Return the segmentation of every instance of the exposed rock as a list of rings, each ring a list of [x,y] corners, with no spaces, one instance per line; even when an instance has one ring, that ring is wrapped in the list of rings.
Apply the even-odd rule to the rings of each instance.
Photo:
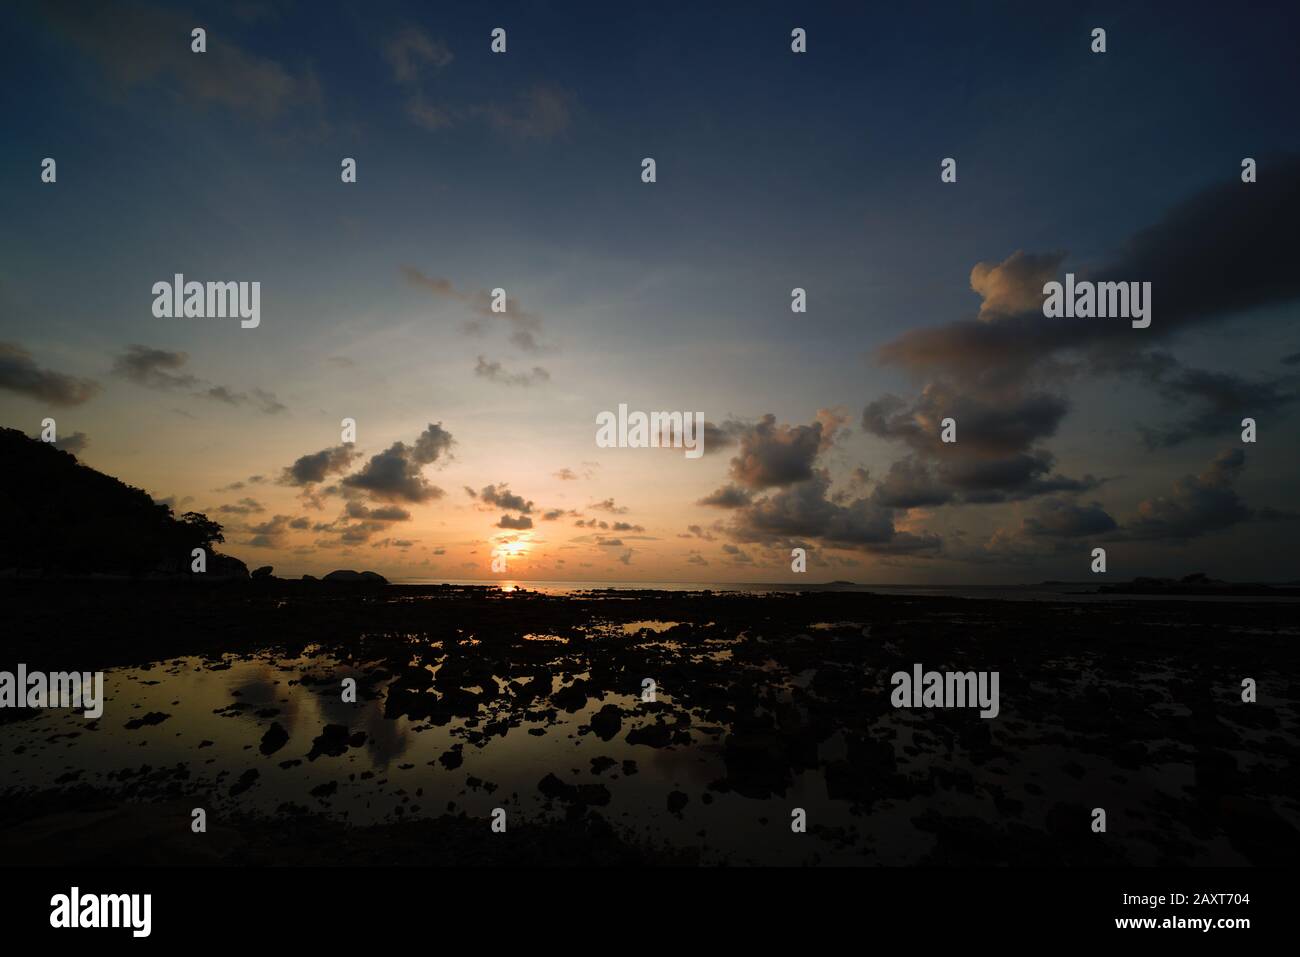
[[[575,786],[564,783],[552,773],[548,773],[538,784],[538,789],[548,798],[579,806],[588,806],[593,805],[602,806],[610,803],[611,795],[607,788],[600,784],[591,784]]]
[[[604,706],[592,716],[590,724],[593,732],[603,741],[608,741],[614,738],[619,732],[622,726],[621,710],[617,705],[610,704]]]
[[[249,572],[245,563],[234,557],[214,552],[209,555],[205,577],[210,580],[249,580]]]
[[[643,727],[634,729],[627,734],[626,739],[629,744],[643,744],[657,748],[665,747],[672,743],[673,735],[671,727],[664,722],[657,722]]]
[[[577,680],[570,685],[561,689],[551,696],[551,701],[558,707],[570,713],[574,713],[584,707],[587,701],[587,694],[585,690],[585,682]]]
[[[248,769],[243,773],[235,784],[231,787],[230,796],[236,796],[250,789],[260,776],[258,769]]]
[[[289,741],[289,736],[286,730],[277,722],[273,722],[271,726],[262,737],[260,745],[260,750],[263,755],[270,755],[281,749]]]
[[[312,748],[307,756],[309,760],[313,761],[322,755],[334,757],[340,756],[345,753],[349,746],[359,747],[366,742],[366,733],[359,731],[350,735],[347,726],[330,724],[324,727],[321,735],[314,739]]]
[[[170,717],[170,714],[159,712],[149,712],[142,717],[133,719],[125,724],[125,727],[130,730],[135,730],[145,726],[151,726],[159,724]]]
[[[324,576],[323,581],[335,583],[360,583],[388,585],[386,578],[372,571],[336,570]]]

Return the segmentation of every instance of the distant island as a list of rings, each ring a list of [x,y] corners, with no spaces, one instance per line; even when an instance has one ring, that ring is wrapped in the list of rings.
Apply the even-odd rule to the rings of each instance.
[[[1210,596],[1214,595],[1235,596],[1267,596],[1290,597],[1300,596],[1300,586],[1293,584],[1235,583],[1210,578],[1204,573],[1197,572],[1178,579],[1168,578],[1138,577],[1127,583],[1102,584],[1096,591],[1100,594],[1128,594],[1186,596]]]

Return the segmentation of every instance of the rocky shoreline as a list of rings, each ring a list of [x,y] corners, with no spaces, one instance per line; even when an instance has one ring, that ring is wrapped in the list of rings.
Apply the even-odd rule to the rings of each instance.
[[[272,580],[234,586],[94,585],[61,591],[48,582],[0,584],[14,618],[3,653],[32,667],[101,668],[132,677],[107,729],[35,737],[43,714],[0,727],[0,753],[9,753],[19,725],[32,725],[21,759],[52,770],[86,740],[107,742],[108,774],[74,774],[62,788],[0,779],[0,805],[53,811],[64,792],[117,808],[100,822],[114,842],[138,840],[132,809],[203,803],[231,840],[219,863],[320,862],[312,847],[346,838],[353,860],[435,833],[459,854],[491,864],[508,842],[490,830],[487,809],[501,805],[511,814],[508,835],[555,862],[1037,864],[1263,864],[1284,862],[1300,848],[1300,687],[1294,610],[1273,602],[1016,602],[824,592],[774,595],[600,592],[563,597],[470,586],[320,585]],[[888,676],[921,661],[928,667],[1000,672],[1003,706],[993,721],[965,711],[897,709],[890,701]],[[233,667],[268,676],[203,699],[204,731],[172,705],[192,706],[191,680],[211,683]],[[1107,836],[1089,832],[1088,812],[1100,804],[1111,817]],[[0,847],[41,828],[29,821],[0,833]],[[788,820],[794,807],[808,813],[808,831],[790,838]],[[575,828],[603,844],[567,854]],[[344,674],[356,682],[358,705],[338,701]],[[1242,703],[1241,678],[1257,682],[1259,702]],[[157,749],[183,747],[184,761],[158,762]],[[641,697],[646,678],[659,690],[655,701]],[[123,701],[137,709],[122,729]],[[213,765],[212,740],[227,753]]]

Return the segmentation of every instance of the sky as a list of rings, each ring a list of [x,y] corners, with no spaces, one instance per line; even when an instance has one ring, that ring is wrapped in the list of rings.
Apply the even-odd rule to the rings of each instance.
[[[1300,280],[1294,226],[1300,211],[1300,69],[1291,44],[1298,16],[1283,5],[1180,5],[1178,16],[1129,4],[909,4],[891,11],[854,4],[326,4],[56,4],[8,4],[0,14],[0,423],[34,435],[53,417],[60,444],[89,465],[225,525],[225,552],[284,576],[365,567],[395,578],[647,581],[986,583],[1089,579],[1093,548],[1105,548],[1109,574],[1296,580]],[[1066,276],[1151,284],[1151,322],[1044,316],[1043,285]],[[674,449],[599,447],[596,417],[623,404],[632,410],[695,412],[708,423],[702,458]],[[179,272],[188,280],[260,282],[260,322],[155,316],[153,286]],[[206,29],[206,53],[191,51],[193,28]],[[793,29],[806,30],[807,53],[791,51]],[[806,290],[807,312],[792,312],[792,289]],[[343,158],[356,160],[356,182],[342,182]],[[806,551],[807,571],[791,571],[794,548]],[[1106,52],[1092,52],[1094,28],[1106,30]],[[956,442],[941,441],[943,419],[955,420]],[[956,160],[956,182],[941,179],[943,159]],[[1256,181],[1241,181],[1245,157],[1256,160]],[[42,182],[43,159],[56,160],[55,182]]]

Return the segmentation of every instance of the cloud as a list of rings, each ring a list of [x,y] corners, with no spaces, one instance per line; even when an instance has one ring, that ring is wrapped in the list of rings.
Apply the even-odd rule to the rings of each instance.
[[[82,452],[89,444],[88,436],[83,432],[79,431],[56,438],[52,444],[56,449],[76,455]],[[40,441],[40,435],[37,433],[30,436],[34,440]]]
[[[417,438],[414,444],[412,454],[413,460],[422,465],[435,463],[439,457],[445,457],[450,455],[450,451],[455,442],[450,433],[443,428],[441,422],[428,424],[426,428]]]
[[[841,410],[822,409],[810,425],[778,424],[773,414],[766,414],[757,422],[738,431],[739,450],[729,465],[734,484],[725,485],[698,503],[730,508],[730,524],[714,523],[735,542],[786,545],[819,540],[827,546],[892,554],[935,554],[942,545],[938,536],[895,528],[894,508],[865,495],[854,497],[852,488],[861,488],[861,482],[851,485],[849,490],[830,495],[831,481],[827,469],[818,465],[819,458],[833,449],[848,415]],[[690,526],[688,536],[711,540],[713,536],[697,525]]]
[[[337,540],[339,544],[344,546],[365,543],[375,534],[387,531],[388,525],[384,522],[364,521],[356,524],[346,526],[342,528]]]
[[[728,419],[719,425],[708,421],[704,423],[703,444],[704,454],[714,453],[736,446],[741,436],[753,427],[751,423],[733,419]]]
[[[1300,397],[1294,376],[1269,379],[1248,379],[1240,375],[1187,367],[1166,352],[1149,352],[1134,355],[1110,357],[1092,364],[1100,372],[1127,372],[1139,375],[1169,402],[1190,412],[1173,424],[1161,427],[1138,426],[1139,432],[1148,450],[1173,447],[1195,438],[1222,436],[1239,429],[1242,417],[1256,417],[1282,409]]]
[[[1042,309],[1044,284],[1055,279],[1065,258],[1063,253],[1035,255],[1017,251],[1001,263],[982,262],[973,267],[970,277],[971,288],[982,297],[979,319],[990,322],[1000,316],[1010,316]]]
[[[533,506],[533,502],[524,500],[522,496],[510,492],[505,484],[499,486],[493,485],[488,485],[483,488],[481,494],[482,501],[487,505],[506,510],[519,512],[525,514],[531,513]]]
[[[872,497],[878,504],[898,508],[926,507],[954,502],[969,504],[994,504],[1058,492],[1084,491],[1102,484],[1090,474],[1078,479],[1052,473],[1056,457],[1037,443],[1055,435],[1070,406],[1060,395],[1004,383],[965,383],[960,387],[937,379],[926,384],[918,396],[910,402],[889,393],[867,404],[860,423],[867,433],[904,444],[912,450],[909,456],[892,464],[884,480],[877,485]],[[944,418],[954,419],[956,442],[944,443],[942,438]]]
[[[79,431],[57,438],[54,444],[57,449],[74,454],[78,454],[84,451],[89,444],[88,436],[84,432]]]
[[[524,530],[533,528],[533,521],[531,517],[524,515],[517,517],[513,517],[509,515],[502,515],[495,527],[505,529]]]
[[[415,27],[407,27],[391,39],[384,48],[384,56],[392,68],[395,81],[405,84],[418,82],[427,69],[439,70],[449,65],[454,59],[454,55],[441,40],[437,40]]]
[[[233,504],[227,503],[219,506],[216,511],[222,514],[244,515],[258,513],[265,511],[264,506],[256,500],[250,497],[246,497]]]
[[[1098,538],[1104,541],[1147,541],[1181,545],[1191,540],[1249,521],[1300,521],[1300,514],[1272,509],[1252,509],[1242,501],[1234,487],[1245,467],[1245,453],[1239,448],[1221,452],[1200,475],[1187,475],[1175,481],[1168,493],[1143,500],[1130,520],[1118,523],[1099,502],[1083,503],[1055,498],[1040,501],[1034,513],[1022,519],[1019,528],[999,528],[984,547],[965,556],[972,560],[1030,563],[1041,559],[1045,553],[1065,553],[1074,549],[1073,539]]]
[[[931,507],[952,503],[983,505],[1005,503],[1059,492],[1081,492],[1099,487],[1104,481],[1089,474],[1080,479],[1052,473],[1056,457],[1050,452],[1042,448],[998,458],[969,457],[949,460],[933,467],[919,456],[911,455],[893,462],[885,478],[873,489],[872,500],[879,505],[900,509]]]
[[[418,463],[412,457],[410,448],[399,440],[385,451],[372,456],[360,472],[345,477],[342,481],[343,485],[368,492],[375,499],[390,501],[404,501],[419,503],[442,497],[443,491],[429,483],[420,472]]]
[[[195,394],[230,405],[237,406],[253,403],[259,410],[267,414],[273,414],[284,411],[288,408],[277,399],[273,393],[257,388],[253,389],[251,396],[247,393],[235,392],[224,386],[217,386]]]
[[[511,103],[493,102],[455,106],[430,94],[431,78],[452,65],[455,58],[447,44],[414,27],[407,27],[385,43],[383,53],[392,70],[394,80],[406,93],[406,114],[418,126],[433,133],[469,120],[484,122],[495,133],[517,140],[549,140],[567,130],[572,122],[572,96],[555,86],[537,84],[523,91]]]
[[[590,479],[594,477],[596,469],[600,466],[594,462],[583,461],[579,472],[567,467],[562,468],[556,472],[552,473],[554,477],[563,481],[575,481],[581,479]]]
[[[1024,519],[1022,523],[1023,530],[1027,535],[1066,538],[1090,537],[1108,533],[1117,529],[1117,523],[1099,503],[1079,504],[1063,499],[1055,498],[1041,501],[1035,514]]]
[[[301,486],[322,482],[328,475],[346,471],[360,454],[351,442],[300,457],[294,463],[283,470],[281,484]]]
[[[1143,346],[1196,326],[1238,316],[1250,310],[1300,299],[1300,270],[1295,269],[1291,224],[1300,219],[1300,156],[1291,155],[1260,162],[1269,175],[1245,187],[1234,179],[1204,188],[1173,207],[1159,221],[1133,235],[1110,260],[1094,270],[1072,269],[1081,279],[1152,282],[1152,325],[1141,332]],[[998,265],[980,264],[972,275],[972,287],[990,297],[980,309],[980,318],[909,331],[885,344],[878,352],[879,361],[918,374],[940,375],[970,382],[1021,382],[1051,374],[1052,362],[1063,350],[1126,351],[1135,346],[1134,330],[1124,321],[1046,320],[1041,312],[1041,295],[1032,303],[1028,287],[1058,254],[1034,256],[1019,251]]]
[[[0,388],[57,406],[75,406],[87,401],[97,393],[99,386],[92,380],[70,376],[37,366],[29,352],[15,343],[0,341]]]
[[[238,491],[243,489],[248,485],[253,485],[265,483],[265,478],[260,475],[253,475],[244,480],[239,480],[212,490],[218,492],[225,492]]]
[[[1248,521],[1298,520],[1300,515],[1271,509],[1251,510],[1241,501],[1233,487],[1244,466],[1244,453],[1239,449],[1223,452],[1199,476],[1187,476],[1173,483],[1170,493],[1150,498],[1140,503],[1137,515],[1127,522],[1118,522],[1097,502],[1083,504],[1063,499],[1041,500],[1034,514],[1023,518],[1018,528],[999,528],[984,546],[963,556],[972,561],[1002,561],[1029,565],[1041,561],[1045,554],[1077,554],[1076,539],[1095,538],[1105,541],[1150,541],[1184,546],[1189,540]]]
[[[1238,314],[1248,310],[1296,300],[1300,295],[1300,270],[1295,269],[1294,224],[1300,217],[1300,154],[1262,159],[1260,181],[1245,188],[1233,177],[1202,190],[1172,208],[1160,221],[1134,235],[1112,261],[1097,272],[1104,277],[1151,281],[1157,298],[1158,318],[1147,333],[1161,326],[1164,335],[1190,325]]]
[[[565,92],[553,87],[538,85],[526,91],[513,103],[508,105],[490,104],[474,108],[474,112],[484,118],[493,130],[514,138],[525,139],[551,139],[568,129],[571,124],[571,97]]]
[[[429,483],[421,473],[421,467],[433,463],[447,452],[454,443],[452,436],[438,423],[429,425],[410,447],[399,440],[384,451],[372,456],[361,470],[342,479],[342,486],[367,492],[372,499],[383,501],[421,503],[440,498],[445,494],[443,490]]]
[[[728,484],[723,486],[697,501],[698,505],[711,506],[730,509],[742,507],[751,501],[752,493],[736,486]]]
[[[76,455],[83,451],[90,444],[87,435],[83,432],[78,431],[58,438],[52,443],[56,449]],[[29,437],[39,440],[39,433]]]
[[[311,68],[293,70],[272,59],[244,50],[226,30],[220,32],[208,25],[208,52],[198,56],[190,51],[190,35],[197,19],[181,11],[131,2],[102,6],[65,0],[41,4],[41,12],[56,30],[102,67],[116,93],[124,94],[146,84],[155,84],[173,98],[191,107],[218,107],[265,122],[321,115],[322,99],[319,82]]]
[[[127,347],[126,352],[116,358],[112,367],[113,373],[145,387],[162,390],[196,387],[200,381],[191,374],[177,372],[189,361],[186,353],[158,349],[136,344]]]
[[[1031,451],[994,459],[964,459],[946,462],[940,465],[938,471],[940,479],[961,492],[961,501],[970,504],[989,504],[1011,501],[1058,492],[1081,492],[1097,488],[1104,481],[1089,474],[1079,479],[1052,473],[1056,457],[1048,450],[1040,448]]]
[[[1254,514],[1241,500],[1233,487],[1245,466],[1245,454],[1240,448],[1222,451],[1203,472],[1195,476],[1188,475],[1176,481],[1168,494],[1147,499],[1139,504],[1136,517],[1124,525],[1124,538],[1183,541],[1226,528],[1251,518]]]
[[[176,496],[172,496],[160,497],[156,495],[152,495],[155,502],[166,506],[174,511],[183,506],[193,501],[193,497],[186,496],[178,500]]]
[[[594,510],[607,512],[614,514],[625,514],[630,510],[626,507],[616,505],[615,500],[611,497],[589,505],[587,507]]]
[[[693,524],[688,527],[688,532],[685,534],[681,534],[677,537],[688,538],[693,537],[708,541],[713,541],[715,536],[698,524]]]
[[[188,361],[187,353],[166,350],[133,344],[114,360],[112,373],[144,387],[161,391],[192,390],[191,395],[234,406],[250,404],[267,414],[275,414],[286,410],[286,406],[277,399],[274,393],[258,388],[249,393],[236,391],[222,385],[211,385],[190,373],[181,371]]]
[[[731,460],[730,475],[740,485],[753,490],[786,486],[813,478],[813,463],[819,453],[830,447],[840,418],[822,409],[813,424],[796,426],[778,425],[774,415],[768,414],[740,435],[738,455]]]
[[[876,485],[872,493],[872,500],[880,506],[897,509],[906,509],[944,505],[954,498],[954,490],[938,480],[929,466],[913,454],[892,463],[884,479]]]
[[[288,515],[277,514],[271,519],[261,524],[250,526],[248,530],[254,536],[245,543],[252,547],[281,548],[285,543],[288,529],[293,517]]]
[[[930,455],[965,455],[1001,456],[1026,450],[1035,441],[1054,435],[1070,405],[1063,397],[1043,392],[1009,393],[987,397],[932,381],[925,386],[918,398],[910,403],[892,395],[886,395],[868,404],[863,411],[862,426],[867,432],[886,439],[903,441],[917,451]],[[957,439],[956,443],[942,443],[941,438],[941,421],[949,417],[955,419]]]
[[[462,327],[462,331],[473,336],[483,335],[489,323],[504,319],[510,326],[510,342],[520,350],[535,353],[543,350],[538,338],[542,331],[542,321],[539,316],[520,307],[517,298],[505,295],[503,312],[493,311],[493,295],[487,289],[470,292],[458,290],[450,280],[438,277],[430,277],[412,266],[403,266],[400,271],[408,283],[440,297],[448,298],[466,304],[474,315]]]
[[[350,518],[357,519],[368,519],[372,521],[393,522],[410,520],[411,516],[410,512],[396,505],[391,505],[373,509],[358,501],[350,501],[345,504],[345,515]]]
[[[535,366],[528,373],[510,373],[506,372],[499,361],[487,361],[484,356],[478,355],[475,371],[475,375],[500,384],[527,387],[549,381],[550,375],[547,370],[539,366]]]
[[[730,556],[733,564],[753,564],[753,558],[746,552],[737,546],[730,544],[723,544],[722,551]]]
[[[823,469],[809,479],[797,482],[756,500],[749,506],[738,511],[727,531],[732,538],[740,542],[781,543],[817,539],[828,545],[878,552],[897,553],[932,553],[939,549],[941,542],[938,536],[928,533],[916,534],[895,529],[893,510],[879,505],[864,496],[842,505],[827,499],[831,479]]]
[[[452,125],[454,121],[451,112],[441,105],[430,101],[422,91],[417,91],[411,95],[407,102],[407,114],[417,126],[429,131],[435,131]]]
[[[450,109],[432,99],[426,89],[426,81],[434,74],[448,67],[454,60],[453,52],[440,39],[436,39],[415,27],[407,27],[389,40],[383,48],[383,53],[392,70],[394,80],[406,91],[405,109],[408,116],[417,126],[429,131],[436,131],[452,126],[456,118]]]

